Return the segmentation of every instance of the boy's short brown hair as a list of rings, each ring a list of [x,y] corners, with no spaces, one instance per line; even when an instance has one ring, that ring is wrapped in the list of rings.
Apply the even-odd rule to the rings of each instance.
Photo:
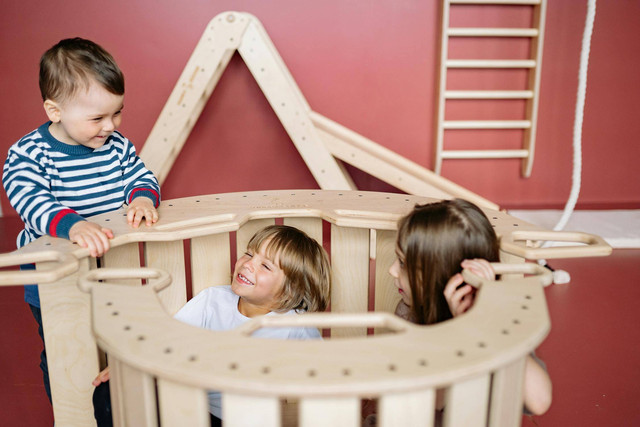
[[[109,92],[116,95],[123,95],[125,91],[123,74],[111,55],[100,46],[91,41],[77,37],[62,40],[45,52],[41,58],[40,63],[39,84],[43,101],[50,100],[62,102],[74,95],[80,89],[87,89],[93,79]]]
[[[276,311],[281,312],[292,310],[315,312],[316,311],[324,311],[328,305],[331,282],[331,272],[327,254],[318,242],[299,229],[283,225],[273,225],[260,230],[252,237],[247,246],[247,250],[258,251],[264,242],[268,242],[265,253],[274,260],[278,258],[279,266],[284,272],[285,278]]]

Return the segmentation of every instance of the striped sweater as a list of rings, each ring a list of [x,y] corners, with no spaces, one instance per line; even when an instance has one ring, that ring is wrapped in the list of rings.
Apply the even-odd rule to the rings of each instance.
[[[157,207],[159,203],[159,186],[156,179],[136,154],[134,145],[118,132],[114,132],[102,147],[95,150],[81,145],[73,146],[59,142],[50,133],[48,129],[50,123],[46,123],[21,139],[10,148],[3,170],[3,183],[10,202],[25,224],[24,230],[19,234],[17,244],[20,247],[45,234],[67,238],[70,227],[84,218],[118,209],[124,204],[139,196],[151,197]]]
[[[135,148],[129,140],[116,131],[107,140],[103,146],[95,150],[81,145],[68,145],[57,140],[49,133],[50,121],[22,138],[10,148],[3,170],[3,184],[10,202],[25,224],[25,228],[18,234],[17,246],[21,247],[43,235],[68,238],[69,229],[77,222],[91,216],[115,210],[137,197],[144,196],[150,198],[157,207],[160,200],[160,189],[156,179],[136,154]]]

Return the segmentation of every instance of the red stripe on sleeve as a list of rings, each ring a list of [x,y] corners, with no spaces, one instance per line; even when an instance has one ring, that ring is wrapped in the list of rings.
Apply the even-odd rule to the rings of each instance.
[[[150,188],[137,188],[133,190],[132,190],[129,198],[128,203],[131,203],[134,194],[138,191],[147,191],[151,192],[156,198],[156,200],[154,203],[155,207],[158,207],[160,198],[158,193],[154,190]]]
[[[58,237],[56,232],[57,226],[64,216],[65,216],[69,214],[73,214],[77,213],[74,210],[70,209],[63,209],[56,214],[51,222],[50,221],[49,228],[49,234],[53,237]]]

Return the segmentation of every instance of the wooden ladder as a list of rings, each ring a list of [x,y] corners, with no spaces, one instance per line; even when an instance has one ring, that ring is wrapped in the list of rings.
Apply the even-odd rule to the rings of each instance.
[[[439,87],[436,142],[434,161],[434,172],[441,174],[442,161],[446,159],[485,159],[518,158],[522,159],[522,177],[530,177],[534,155],[543,40],[546,4],[546,0],[443,0]],[[450,27],[450,12],[452,7],[458,5],[501,5],[533,7],[532,27],[528,28],[492,28]],[[450,37],[489,37],[530,38],[530,59],[505,59],[495,60],[473,59],[449,59],[448,42]],[[449,69],[529,69],[526,90],[447,90],[447,73]],[[526,110],[524,120],[445,120],[445,105],[447,100],[518,100],[526,100]],[[523,129],[523,142],[521,149],[444,150],[443,145],[445,130],[459,130],[462,129]]]

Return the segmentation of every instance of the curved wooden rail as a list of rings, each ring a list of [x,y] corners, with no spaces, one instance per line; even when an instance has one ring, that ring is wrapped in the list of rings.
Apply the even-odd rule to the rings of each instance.
[[[475,306],[465,315],[434,326],[418,326],[386,313],[335,314],[327,313],[259,318],[234,331],[214,332],[191,327],[175,320],[164,310],[153,287],[130,287],[109,283],[109,275],[107,271],[100,277],[107,281],[91,288],[94,328],[99,344],[118,361],[159,379],[199,389],[213,389],[234,395],[276,399],[281,396],[296,396],[303,402],[309,399],[356,396],[380,397],[459,384],[511,363],[532,350],[545,338],[550,326],[542,285],[548,283],[550,273],[502,281],[482,281]],[[283,341],[252,338],[250,333],[260,328],[290,326],[327,327],[383,327],[389,330],[387,334],[351,339],[326,339],[322,341]],[[524,271],[522,266],[497,266],[502,274]],[[536,274],[544,269],[533,266]]]

